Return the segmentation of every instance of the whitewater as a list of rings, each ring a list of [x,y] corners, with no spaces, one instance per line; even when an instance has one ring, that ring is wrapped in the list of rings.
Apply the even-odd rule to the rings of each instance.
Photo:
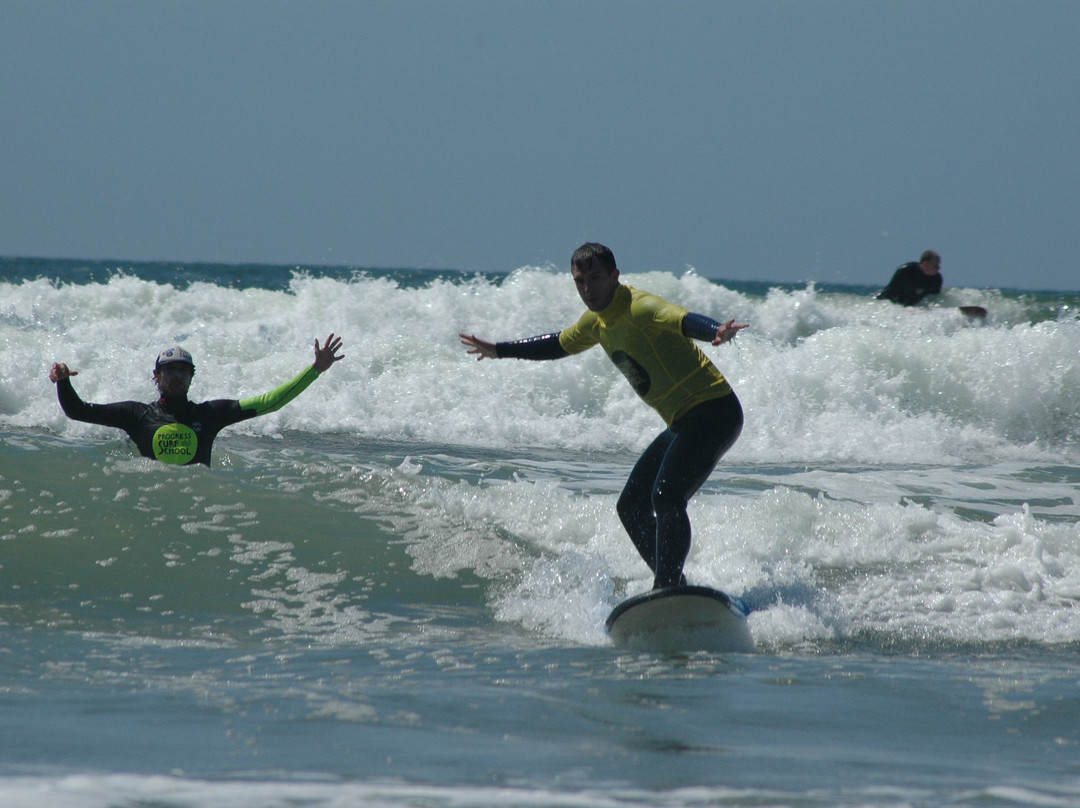
[[[714,280],[687,270],[622,272],[624,281],[718,320],[750,324],[730,345],[702,347],[733,385],[747,414],[741,437],[690,505],[695,540],[685,570],[690,581],[720,588],[748,602],[755,654],[666,656],[613,650],[602,625],[615,603],[652,582],[618,523],[613,504],[638,454],[664,426],[598,349],[554,362],[474,361],[459,342],[459,331],[494,340],[545,334],[573,324],[583,309],[566,268],[526,267],[491,275],[428,271],[0,258],[0,710],[0,805],[37,806],[654,805],[1080,805],[1080,294],[949,287],[928,305],[906,308],[874,299],[875,288]],[[140,457],[122,432],[67,420],[46,374],[56,360],[80,372],[72,381],[85,401],[153,400],[153,357],[176,342],[196,357],[192,399],[254,397],[297,375],[330,331],[344,337],[344,358],[283,410],[229,427],[217,439],[211,468],[169,468]],[[984,306],[985,319],[964,316],[964,305]]]

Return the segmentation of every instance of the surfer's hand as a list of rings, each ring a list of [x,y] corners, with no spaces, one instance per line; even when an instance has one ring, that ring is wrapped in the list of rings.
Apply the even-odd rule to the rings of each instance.
[[[475,335],[460,333],[461,343],[469,347],[467,353],[471,355],[475,354],[478,361],[486,358],[493,359],[498,358],[497,348],[495,344],[475,337]]]
[[[51,368],[49,374],[50,382],[57,383],[74,375],[78,375],[78,371],[70,370],[66,364],[62,363],[54,363]]]
[[[328,337],[324,346],[320,347],[318,339],[315,340],[315,359],[313,363],[313,367],[317,372],[321,373],[330,368],[336,362],[344,358],[344,355],[338,356],[335,355],[342,345],[342,338],[336,337],[332,332]]]
[[[712,345],[716,346],[734,339],[739,331],[747,327],[749,324],[736,324],[734,318],[721,325],[717,330],[716,335],[712,341]]]

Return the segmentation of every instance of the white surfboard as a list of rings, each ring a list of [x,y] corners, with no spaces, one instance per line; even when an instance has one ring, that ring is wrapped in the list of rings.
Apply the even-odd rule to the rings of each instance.
[[[719,652],[752,652],[754,644],[746,619],[747,610],[745,605],[722,592],[705,586],[677,586],[651,591],[628,599],[616,606],[606,621],[606,628],[615,646],[621,648],[662,652],[710,651]]]

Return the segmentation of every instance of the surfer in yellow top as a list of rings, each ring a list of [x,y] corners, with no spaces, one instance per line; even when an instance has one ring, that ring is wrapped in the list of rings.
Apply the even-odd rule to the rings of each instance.
[[[725,378],[692,340],[708,341],[715,346],[732,340],[747,324],[722,323],[621,283],[612,250],[598,243],[587,243],[573,253],[570,269],[579,294],[588,309],[576,323],[563,331],[516,341],[492,343],[462,332],[460,339],[478,359],[514,358],[539,360],[563,358],[600,344],[640,397],[660,414],[668,426],[640,456],[616,504],[619,517],[639,553],[654,573],[654,590],[685,584],[682,569],[690,549],[691,528],[686,505],[738,437],[744,424],[741,405]]]
[[[323,372],[345,356],[337,354],[343,340],[331,333],[322,347],[316,339],[313,363],[292,380],[263,395],[241,400],[221,399],[195,403],[186,398],[196,369],[191,354],[178,345],[162,350],[155,362],[153,377],[160,394],[158,401],[150,404],[132,401],[97,404],[84,402],[74,390],[69,377],[79,374],[61,362],[52,365],[48,378],[56,384],[59,402],[66,415],[75,420],[123,429],[134,442],[143,456],[177,466],[195,463],[210,465],[213,440],[221,429],[232,424],[280,409],[301,393]]]

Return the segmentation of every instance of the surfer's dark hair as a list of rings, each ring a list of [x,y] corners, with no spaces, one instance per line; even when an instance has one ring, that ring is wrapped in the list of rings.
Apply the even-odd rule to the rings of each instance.
[[[920,263],[930,260],[936,259],[940,259],[939,254],[933,250],[927,250],[922,253],[920,259]]]
[[[582,245],[574,252],[571,259],[571,267],[583,273],[588,271],[594,266],[601,266],[609,275],[617,270],[615,258],[611,250],[604,245],[593,242]]]

